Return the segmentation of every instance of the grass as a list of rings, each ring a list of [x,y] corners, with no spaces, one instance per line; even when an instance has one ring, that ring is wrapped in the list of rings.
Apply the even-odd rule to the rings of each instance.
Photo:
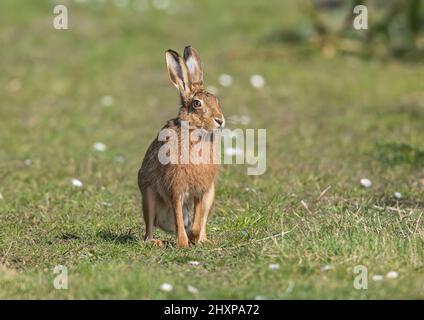
[[[422,63],[389,59],[381,60],[342,55],[327,58],[305,44],[269,40],[276,27],[288,30],[308,30],[308,24],[294,1],[198,1],[184,0],[174,14],[149,7],[140,13],[131,7],[117,8],[113,1],[77,3],[68,0],[70,30],[53,30],[53,1],[5,0],[0,3],[0,40],[2,44],[0,83],[0,199],[0,299],[26,298],[80,299],[97,298],[165,299],[169,298],[230,299],[252,299],[258,295],[273,299],[387,299],[424,298],[423,162],[424,68]],[[209,236],[220,243],[183,249],[149,247],[140,242],[143,231],[136,174],[146,149],[163,123],[177,113],[178,94],[167,79],[163,53],[168,47],[180,50],[189,42],[198,49],[203,59],[207,84],[217,86],[225,116],[248,115],[252,121],[247,128],[267,128],[267,172],[261,176],[247,176],[245,166],[222,166],[217,183],[217,198],[215,212],[208,225]],[[67,266],[69,271],[69,290],[55,290],[53,268],[59,264]],[[367,266],[369,278],[368,290],[356,290],[353,286],[355,265]],[[250,87],[249,77],[257,72],[266,78],[266,88],[259,90]],[[232,74],[235,83],[229,88],[220,87],[217,79],[222,72]],[[400,278],[374,282],[371,275],[384,274],[391,270],[397,271]],[[114,97],[113,107],[103,107],[99,101],[104,94]],[[103,154],[93,150],[92,145],[98,141],[105,143],[109,148]],[[360,188],[359,178],[370,178],[374,185],[368,189]],[[175,290],[165,293],[158,288],[165,282],[173,284]],[[200,292],[195,296],[186,290],[187,285],[195,286]],[[83,188],[72,187],[72,178],[81,179]],[[173,237],[157,231],[157,236],[174,242]],[[268,270],[271,263],[279,263],[279,270]],[[201,262],[200,266],[188,266],[190,259]],[[403,199],[394,199],[393,192],[402,192]],[[332,270],[321,271],[328,264]]]

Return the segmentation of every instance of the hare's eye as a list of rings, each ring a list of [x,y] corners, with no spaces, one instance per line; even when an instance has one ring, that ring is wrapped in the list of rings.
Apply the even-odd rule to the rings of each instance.
[[[202,102],[201,101],[196,99],[196,101],[195,99],[192,103],[193,108],[196,108],[197,109],[201,107],[202,106]]]

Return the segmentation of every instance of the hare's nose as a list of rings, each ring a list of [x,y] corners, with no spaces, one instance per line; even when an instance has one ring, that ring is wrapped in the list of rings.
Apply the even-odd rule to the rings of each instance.
[[[225,123],[225,120],[220,118],[214,118],[215,122],[217,123],[219,127],[224,127]]]

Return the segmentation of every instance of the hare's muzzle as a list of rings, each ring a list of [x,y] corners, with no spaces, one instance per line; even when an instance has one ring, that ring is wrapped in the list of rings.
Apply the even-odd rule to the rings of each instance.
[[[221,118],[215,117],[214,120],[218,127],[219,128],[224,128],[225,126],[225,122],[224,118]]]

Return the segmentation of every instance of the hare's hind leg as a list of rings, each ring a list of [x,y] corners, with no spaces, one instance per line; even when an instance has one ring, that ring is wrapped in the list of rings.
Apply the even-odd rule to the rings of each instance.
[[[209,216],[211,213],[213,208],[215,197],[215,188],[213,183],[211,187],[204,195],[202,201],[202,212],[200,224],[200,231],[198,241],[199,243],[204,242],[212,242],[207,239],[206,232],[207,221]]]
[[[189,243],[188,242],[188,238],[185,230],[183,213],[182,202],[181,198],[175,198],[177,199],[173,199],[173,208],[175,219],[175,223],[177,238],[177,247],[188,247]]]
[[[142,199],[143,215],[145,223],[145,232],[144,241],[152,243],[153,245],[162,246],[163,242],[159,240],[153,238],[153,228],[154,222],[156,215],[156,197],[153,191],[149,188],[147,188],[144,193]]]
[[[201,199],[195,199],[194,208],[194,215],[192,227],[189,233],[190,240],[194,243],[211,242],[207,239],[206,232],[206,228],[208,217],[211,213],[214,202],[215,192],[214,184],[213,183],[209,190],[205,193]]]
[[[190,229],[188,235],[189,238],[192,243],[196,243],[198,241],[200,233],[201,228],[202,214],[202,199],[196,198],[194,200],[194,208],[193,221]]]

